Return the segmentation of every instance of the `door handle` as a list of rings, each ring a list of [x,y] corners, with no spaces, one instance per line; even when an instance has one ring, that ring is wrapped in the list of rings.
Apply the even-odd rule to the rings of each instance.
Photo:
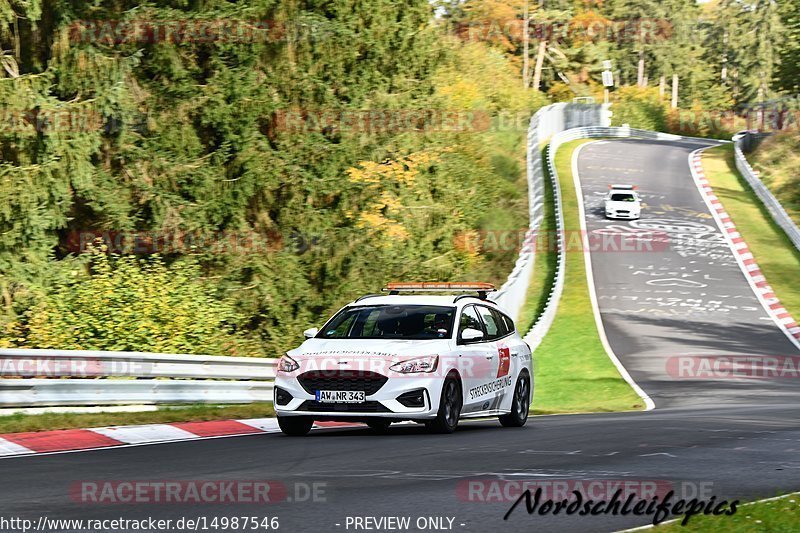
[[[494,358],[494,355],[487,355],[486,358],[488,360],[490,360]]]
[[[510,352],[511,356],[515,357],[519,355],[519,352]]]

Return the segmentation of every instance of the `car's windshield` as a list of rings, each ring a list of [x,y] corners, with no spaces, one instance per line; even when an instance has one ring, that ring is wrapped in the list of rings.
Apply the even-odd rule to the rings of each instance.
[[[349,307],[339,312],[324,328],[316,338],[379,339],[400,339],[413,340],[450,338],[455,311],[454,307],[422,305],[375,305],[367,306]]]
[[[611,195],[611,201],[627,202],[631,202],[635,201],[634,195],[629,193],[616,193]]]

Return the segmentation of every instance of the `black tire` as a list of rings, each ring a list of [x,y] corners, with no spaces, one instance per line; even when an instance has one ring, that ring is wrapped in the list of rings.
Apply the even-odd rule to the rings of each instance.
[[[392,422],[390,420],[378,419],[366,421],[367,426],[375,433],[386,433],[388,430]]]
[[[278,423],[281,430],[286,436],[306,436],[310,431],[314,422],[313,419],[306,417],[295,417],[292,416],[288,417],[278,417]]]
[[[528,418],[531,400],[530,395],[531,390],[530,383],[530,379],[527,373],[522,373],[518,378],[514,391],[511,412],[505,415],[501,415],[499,418],[500,423],[505,427],[520,427],[524,426]]]
[[[445,379],[442,390],[438,412],[436,418],[425,423],[427,430],[432,433],[448,434],[454,432],[458,424],[463,403],[462,401],[461,382],[455,377],[452,374]]]

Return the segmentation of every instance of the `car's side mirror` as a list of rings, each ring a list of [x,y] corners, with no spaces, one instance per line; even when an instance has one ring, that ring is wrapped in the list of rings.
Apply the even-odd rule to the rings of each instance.
[[[461,340],[467,342],[476,341],[482,339],[484,336],[483,332],[479,330],[471,328],[466,328],[461,334]]]
[[[304,337],[308,339],[316,337],[319,331],[318,328],[309,328],[303,332]]]

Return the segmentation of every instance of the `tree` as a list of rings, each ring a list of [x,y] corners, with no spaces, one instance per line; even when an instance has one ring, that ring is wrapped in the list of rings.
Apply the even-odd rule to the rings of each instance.
[[[45,295],[25,314],[17,328],[17,334],[22,337],[22,345],[40,348],[59,348],[66,346],[87,350],[148,351],[171,353],[210,353],[241,356],[264,356],[263,348],[237,331],[236,326],[240,319],[232,302],[219,297],[212,285],[201,280],[199,265],[194,262],[180,262],[168,268],[158,256],[143,260],[130,256],[109,256],[97,249],[89,262],[92,276],[77,270],[71,279],[60,280],[49,294]]]
[[[484,277],[498,282],[512,267],[516,250],[503,254],[465,252],[453,246],[457,236],[482,229],[487,217],[500,213],[512,228],[525,222],[524,173],[520,173],[524,132],[487,132],[488,121],[512,103],[521,115],[530,113],[539,100],[520,96],[523,91],[510,57],[486,48],[463,50],[436,25],[428,0],[338,0],[334,2],[280,2],[276,0],[143,3],[130,1],[90,3],[57,1],[0,2],[1,49],[13,50],[17,38],[21,52],[0,61],[0,108],[6,115],[0,133],[0,335],[13,344],[44,343],[47,320],[17,336],[33,309],[59,309],[51,298],[64,291],[73,270],[92,279],[97,272],[75,257],[82,235],[107,234],[113,252],[115,236],[150,235],[154,243],[180,241],[159,249],[166,271],[189,260],[196,264],[199,281],[219,302],[236,310],[226,321],[228,338],[240,333],[259,344],[262,353],[278,355],[300,338],[299,333],[360,293],[372,292],[391,279]],[[413,183],[386,182],[385,198],[351,178],[350,169],[405,166],[425,154],[434,154],[429,165],[417,164]],[[459,87],[471,87],[476,111],[471,131],[448,131]],[[442,72],[464,62],[467,52],[480,63],[460,72],[492,73],[496,79],[445,79]],[[169,275],[152,275],[153,293],[169,292]],[[97,317],[73,313],[74,324],[93,325]],[[197,340],[196,352],[220,348]],[[138,261],[150,252],[132,250]],[[62,115],[80,121],[59,122]]]
[[[612,0],[605,5],[604,9],[609,19],[615,23],[623,26],[623,33],[618,35],[615,45],[614,61],[621,71],[621,78],[631,84],[634,79],[639,87],[644,87],[646,82],[648,62],[652,57],[653,49],[657,44],[653,34],[649,30],[650,24],[664,18],[661,3],[655,0]]]
[[[725,29],[722,41],[715,48],[725,60],[726,73],[730,70],[733,77],[734,90],[737,101],[763,101],[774,94],[771,82],[776,75],[780,59],[780,52],[784,40],[785,30],[778,4],[775,0],[721,0],[718,6],[717,19]]]
[[[790,0],[782,0],[780,3],[781,17],[787,30],[785,38],[781,44],[780,64],[776,73],[776,84],[778,89],[790,93],[796,94],[800,89],[800,3]]]

